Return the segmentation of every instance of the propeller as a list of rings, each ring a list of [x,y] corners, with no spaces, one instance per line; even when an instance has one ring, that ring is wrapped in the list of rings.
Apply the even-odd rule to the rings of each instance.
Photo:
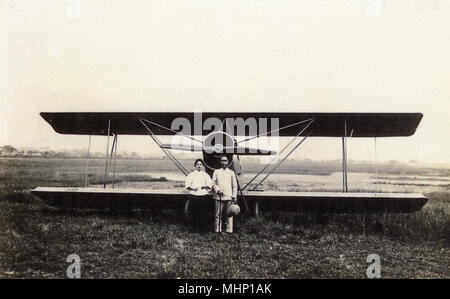
[[[238,156],[241,155],[274,155],[278,153],[275,151],[265,149],[240,146],[236,144],[228,147],[221,144],[217,144],[213,146],[196,145],[182,144],[161,144],[161,148],[167,149],[187,151],[191,151],[193,152],[200,151],[204,151],[208,153],[212,153],[221,154],[221,153],[228,154],[234,154]]]

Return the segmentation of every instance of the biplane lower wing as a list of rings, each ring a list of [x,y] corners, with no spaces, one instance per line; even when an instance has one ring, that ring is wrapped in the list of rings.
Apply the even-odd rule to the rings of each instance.
[[[358,193],[324,192],[290,192],[268,191],[245,191],[244,195],[247,203],[253,211],[257,210],[262,212],[275,211],[288,211],[292,212],[303,211],[339,212],[344,213],[375,212],[398,212],[405,213],[418,211],[425,205],[428,199],[421,194],[405,193]],[[213,207],[213,201],[211,195],[198,197],[190,195],[186,190],[124,189],[77,188],[37,187],[30,192],[54,207],[103,208],[107,207],[128,209],[133,208],[168,209],[182,209],[185,205],[187,199],[191,199],[192,204],[198,203],[202,207]]]
[[[369,193],[337,192],[290,192],[268,191],[250,191],[244,194],[246,199],[258,204],[260,211],[283,211],[334,212],[350,213],[369,212],[398,212],[405,213],[418,211],[425,205],[428,200],[423,194],[403,193]]]
[[[106,208],[122,208],[126,209],[141,208],[161,209],[166,208],[175,208],[182,207],[189,194],[186,190],[166,190],[144,189],[115,189],[91,188],[37,187],[30,192],[44,201],[51,206],[60,207],[72,207],[97,209]]]

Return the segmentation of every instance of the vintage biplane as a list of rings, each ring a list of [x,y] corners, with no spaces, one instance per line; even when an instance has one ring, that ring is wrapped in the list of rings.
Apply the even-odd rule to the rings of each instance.
[[[211,194],[197,197],[191,195],[183,188],[168,190],[140,189],[124,189],[114,188],[115,164],[118,135],[149,135],[173,163],[187,176],[188,171],[170,150],[180,150],[198,152],[202,154],[209,174],[220,165],[219,160],[222,155],[226,155],[230,162],[229,167],[236,171],[239,167],[239,156],[250,155],[273,155],[272,163],[263,164],[261,171],[244,185],[238,180],[238,201],[244,210],[258,216],[261,211],[319,211],[351,213],[356,212],[414,212],[420,210],[428,200],[423,194],[403,193],[366,193],[348,192],[347,181],[347,138],[382,137],[396,137],[413,135],[422,118],[422,113],[319,113],[207,112],[203,112],[200,117],[194,112],[103,113],[93,112],[44,112],[40,114],[58,133],[107,136],[105,171],[105,182],[102,188],[71,188],[37,187],[30,192],[52,205],[97,208],[110,206],[158,209],[175,208],[187,212],[189,205],[201,203],[212,208]],[[261,190],[262,182],[309,137],[342,137],[342,192],[286,192]],[[292,137],[291,141],[277,153],[270,150],[246,146],[249,140],[264,137]],[[180,136],[190,140],[191,144],[177,143],[164,144],[158,139],[162,135]],[[111,167],[114,172],[111,188],[107,188],[107,181]],[[110,136],[114,140],[110,149]]]

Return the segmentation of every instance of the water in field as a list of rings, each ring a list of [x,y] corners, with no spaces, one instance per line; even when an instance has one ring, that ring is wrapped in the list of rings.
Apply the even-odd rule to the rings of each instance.
[[[450,178],[439,176],[418,176],[396,175],[380,175],[376,176],[374,173],[354,172],[348,173],[348,191],[359,192],[430,192],[450,188]],[[329,175],[288,174],[273,173],[269,176],[258,189],[288,191],[343,191],[343,182],[342,173],[338,172],[334,172]],[[126,175],[143,175],[155,178],[165,177],[167,180],[172,181],[184,182],[185,177],[181,172],[171,171],[156,171],[152,172],[126,173]],[[247,173],[239,177],[240,184],[244,186],[257,174],[253,173]],[[249,186],[253,186],[266,176],[262,174]],[[153,182],[141,183],[151,189]],[[183,185],[179,184],[180,188]]]

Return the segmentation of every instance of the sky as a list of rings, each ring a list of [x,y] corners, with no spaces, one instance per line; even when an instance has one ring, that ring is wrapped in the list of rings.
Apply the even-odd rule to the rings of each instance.
[[[251,0],[243,1],[195,0],[187,1],[51,0],[1,0],[0,8],[0,145],[58,149],[87,148],[88,136],[59,135],[39,116],[39,112],[76,111],[212,111],[349,112],[420,112],[425,115],[414,136],[405,138],[377,138],[377,160],[419,161],[433,163],[450,163],[449,149],[450,57],[450,2],[445,0],[339,0],[281,1]],[[341,140],[337,138],[310,138],[293,157],[325,160],[341,158]],[[148,154],[160,152],[148,137],[119,136],[118,150]],[[348,159],[375,160],[374,139],[348,139]],[[93,137],[92,142],[93,151],[105,151],[106,137]]]

